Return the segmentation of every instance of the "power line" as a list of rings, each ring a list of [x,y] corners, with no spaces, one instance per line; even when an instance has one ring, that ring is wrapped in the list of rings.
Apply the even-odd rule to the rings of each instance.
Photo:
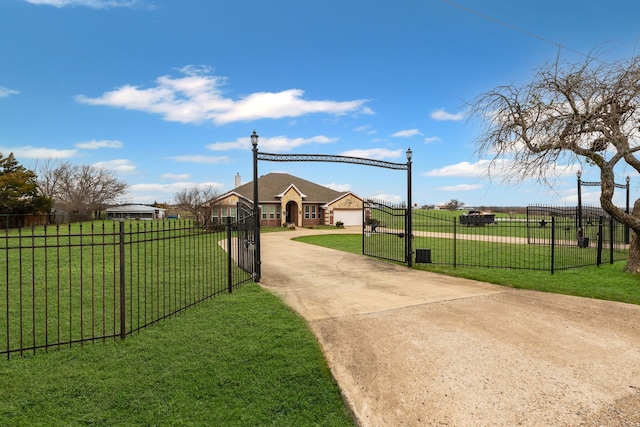
[[[461,5],[449,0],[441,0],[442,2],[471,14],[475,15],[489,21],[500,25],[523,34],[529,37],[537,39],[543,42],[568,51],[585,57],[590,57],[582,52],[572,49],[561,44],[525,30],[482,13],[470,8]]]

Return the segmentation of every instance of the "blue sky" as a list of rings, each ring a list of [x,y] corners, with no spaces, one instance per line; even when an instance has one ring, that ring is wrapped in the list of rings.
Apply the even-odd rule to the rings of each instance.
[[[552,189],[533,181],[506,184],[497,176],[489,180],[486,173],[488,159],[475,155],[475,140],[481,127],[466,118],[466,102],[498,85],[528,81],[534,68],[560,55],[570,60],[595,50],[612,61],[638,53],[640,4],[635,0],[586,1],[582,0],[460,0],[340,1],[248,0],[226,1],[183,0],[0,0],[0,153],[13,153],[26,168],[50,158],[108,168],[130,186],[123,203],[172,202],[175,192],[194,185],[213,185],[221,192],[232,190],[237,172],[245,183],[253,178],[249,135],[255,129],[260,136],[260,152],[347,155],[404,163],[407,147],[413,150],[413,201],[418,204],[436,204],[456,198],[469,206],[524,206],[530,203],[576,204],[576,167],[564,169]],[[367,166],[324,163],[279,163],[262,161],[258,173],[285,172],[340,190],[395,201],[406,201],[406,173]],[[633,193],[638,193],[638,174],[620,169],[617,183],[630,173]],[[597,203],[597,187],[583,188],[583,201]],[[598,181],[598,175],[585,164],[583,180]],[[624,193],[615,200],[624,205]]]

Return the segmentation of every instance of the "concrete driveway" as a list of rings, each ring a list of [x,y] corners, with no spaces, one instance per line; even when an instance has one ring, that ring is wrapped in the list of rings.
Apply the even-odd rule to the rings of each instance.
[[[330,367],[357,422],[365,426],[640,426],[640,306],[512,289],[418,271],[361,256],[291,241],[292,237],[319,231],[302,230],[262,234],[262,286],[278,295],[307,321],[321,345]],[[358,229],[341,231],[359,233]]]

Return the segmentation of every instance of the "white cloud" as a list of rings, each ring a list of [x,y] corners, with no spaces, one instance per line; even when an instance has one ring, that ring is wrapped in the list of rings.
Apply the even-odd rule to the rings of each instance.
[[[166,173],[161,175],[161,178],[171,180],[176,180],[176,181],[189,179],[190,175],[188,174],[176,174]]]
[[[178,156],[166,157],[169,159],[179,162],[184,162],[205,164],[226,163],[229,161],[229,158],[225,156],[215,156],[193,155],[181,155],[183,156]]]
[[[24,0],[35,5],[47,5],[60,8],[70,6],[84,6],[97,9],[103,9],[115,7],[135,7],[141,3],[137,0]]]
[[[460,113],[454,114],[446,112],[445,109],[438,109],[430,114],[430,116],[433,120],[442,121],[459,121],[464,119],[466,115],[465,113]]]
[[[346,192],[351,191],[351,185],[349,184],[343,184],[332,183],[328,184],[324,184],[324,186],[333,190],[341,192]]]
[[[0,98],[3,98],[8,97],[12,95],[16,95],[20,93],[19,91],[10,89],[5,87],[0,86]]]
[[[75,147],[83,149],[89,149],[110,148],[120,148],[124,145],[121,141],[115,140],[89,140],[91,141],[86,141],[75,144]]]
[[[164,120],[185,123],[199,123],[209,121],[219,125],[242,121],[265,119],[293,118],[308,114],[319,113],[331,114],[336,116],[352,113],[372,114],[372,111],[364,106],[367,100],[337,101],[324,100],[318,101],[303,99],[304,91],[299,89],[290,89],[279,92],[257,92],[236,100],[224,97],[220,88],[227,82],[225,78],[212,75],[210,68],[189,66],[181,68],[182,77],[162,76],[156,79],[156,86],[144,89],[138,86],[126,85],[95,98],[79,95],[75,97],[77,101],[84,104],[116,107],[162,115]]]
[[[0,153],[13,153],[17,159],[63,159],[76,157],[79,151],[74,149],[66,150],[52,149],[44,147],[39,147],[25,146],[23,147],[8,148],[6,147],[0,147]]]
[[[279,136],[267,138],[259,138],[258,145],[258,149],[265,152],[272,151],[280,152],[287,151],[300,146],[312,144],[327,144],[334,143],[339,139],[319,135],[309,138],[289,138],[285,136]],[[207,148],[213,151],[244,150],[249,150],[252,148],[249,136],[239,138],[234,141],[226,142],[218,142],[207,145]]]
[[[403,154],[403,149],[395,150],[391,150],[379,148],[373,148],[371,149],[361,149],[351,150],[341,153],[341,155],[346,156],[380,160],[382,159],[389,158],[393,159],[401,157]]]
[[[454,192],[458,192],[476,190],[483,187],[481,186],[483,185],[471,184],[459,184],[461,185],[448,186],[440,187],[439,190],[444,191]]]
[[[129,160],[125,159],[116,159],[116,160],[96,162],[92,166],[100,168],[105,169],[111,170],[118,173],[126,175],[131,175],[136,173],[136,167]]]
[[[403,130],[396,132],[391,135],[393,137],[410,137],[418,135],[422,135],[422,133],[417,129],[406,129],[408,130]]]
[[[438,137],[427,137],[425,138],[424,139],[424,143],[427,144],[439,142],[442,140]]]
[[[368,135],[374,135],[378,132],[374,129],[373,130],[371,125],[362,125],[364,126],[360,126],[353,129],[354,132],[362,132]]]
[[[488,160],[484,159],[476,162],[477,163],[463,162],[446,166],[423,173],[422,176],[435,177],[450,177],[499,178],[507,180],[510,178],[536,178],[532,171],[526,175],[523,169],[516,163],[513,160],[505,159]],[[576,165],[555,164],[548,166],[547,177],[558,177],[574,175],[579,166]]]
[[[447,166],[424,173],[421,175],[433,177],[463,177],[467,178],[472,177],[479,177],[488,176],[491,169],[491,176],[500,175],[501,173],[501,167],[507,166],[508,161],[497,161],[492,163],[490,160],[480,160],[476,163],[462,162]]]

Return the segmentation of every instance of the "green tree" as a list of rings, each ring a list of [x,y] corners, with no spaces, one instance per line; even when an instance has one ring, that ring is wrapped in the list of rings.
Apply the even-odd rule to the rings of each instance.
[[[10,215],[16,217],[11,225],[13,226],[22,224],[22,218],[18,218],[19,215],[45,213],[49,213],[51,209],[52,203],[51,199],[39,194],[37,186],[37,182],[35,173],[18,163],[12,152],[7,157],[3,157],[0,153],[0,213]]]

